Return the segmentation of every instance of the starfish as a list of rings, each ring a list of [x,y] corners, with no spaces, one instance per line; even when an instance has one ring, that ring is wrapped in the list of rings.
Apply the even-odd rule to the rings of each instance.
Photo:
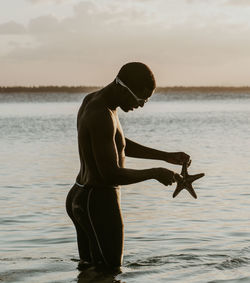
[[[186,189],[196,200],[197,198],[197,196],[192,185],[192,181],[193,182],[198,179],[199,179],[205,175],[204,173],[197,174],[193,175],[189,175],[187,169],[187,163],[184,163],[182,167],[181,176],[184,178],[180,178],[179,174],[177,180],[177,185],[175,190],[173,194],[173,198],[174,198],[184,189]]]

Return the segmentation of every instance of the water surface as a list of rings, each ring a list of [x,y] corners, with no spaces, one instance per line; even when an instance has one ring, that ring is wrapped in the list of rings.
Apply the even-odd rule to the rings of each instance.
[[[126,136],[145,145],[168,151],[184,151],[190,154],[193,161],[189,173],[205,172],[206,176],[195,183],[198,199],[194,200],[186,191],[182,191],[174,200],[172,194],[175,186],[166,187],[153,180],[122,187],[122,206],[125,225],[125,240],[124,263],[120,274],[115,277],[115,282],[193,282],[250,282],[250,129],[250,97],[246,94],[190,95],[158,94],[142,109],[126,114],[120,111],[121,122]],[[1,189],[0,202],[1,209],[0,222],[0,281],[11,282],[113,282],[112,275],[96,273],[93,269],[79,274],[76,268],[78,261],[75,232],[72,224],[66,215],[64,204],[67,193],[74,181],[79,168],[76,135],[76,114],[84,95],[50,94],[31,99],[29,95],[18,94],[10,96],[1,96],[0,111],[0,185]],[[128,158],[125,166],[131,168],[146,168],[164,166],[180,172],[180,168],[160,161],[140,160]]]

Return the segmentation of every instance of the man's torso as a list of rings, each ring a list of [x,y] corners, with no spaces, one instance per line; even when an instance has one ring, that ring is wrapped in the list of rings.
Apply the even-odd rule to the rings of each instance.
[[[101,187],[105,186],[105,183],[100,173],[99,173],[97,164],[95,158],[94,149],[91,141],[90,130],[91,125],[98,116],[100,120],[100,113],[108,114],[112,121],[114,128],[114,139],[117,155],[118,163],[120,167],[124,168],[125,156],[125,139],[121,125],[116,110],[112,111],[108,109],[103,100],[101,91],[99,92],[91,93],[85,97],[79,111],[77,119],[78,139],[78,143],[81,166],[79,174],[77,178],[78,182],[85,185],[91,185],[97,187]],[[106,119],[107,115],[103,115],[101,118]],[[102,141],[100,140],[98,146],[101,146]]]

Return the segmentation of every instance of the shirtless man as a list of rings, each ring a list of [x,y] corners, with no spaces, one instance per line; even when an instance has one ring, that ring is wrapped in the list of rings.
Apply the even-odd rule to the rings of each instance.
[[[120,266],[122,262],[123,250],[123,223],[120,206],[120,185],[127,185],[151,179],[155,179],[166,186],[170,185],[182,176],[172,171],[162,167],[140,170],[124,168],[125,156],[141,158],[162,160],[174,164],[182,164],[189,161],[190,156],[182,152],[165,152],[143,146],[130,140],[124,136],[119,120],[117,112],[118,107],[127,112],[143,106],[154,92],[155,86],[155,79],[149,67],[142,63],[134,62],[126,64],[122,67],[114,81],[99,91],[90,94],[85,97],[79,111],[77,119],[78,141],[81,168],[74,185],[68,194],[66,202],[66,209],[76,228],[78,247],[80,258],[79,269],[91,265],[96,266],[100,264],[111,268]]]

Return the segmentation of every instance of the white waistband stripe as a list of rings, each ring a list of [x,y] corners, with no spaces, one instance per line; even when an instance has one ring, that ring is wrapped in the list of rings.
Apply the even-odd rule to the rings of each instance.
[[[77,182],[75,182],[76,185],[83,188],[84,186],[85,185],[80,184]]]

